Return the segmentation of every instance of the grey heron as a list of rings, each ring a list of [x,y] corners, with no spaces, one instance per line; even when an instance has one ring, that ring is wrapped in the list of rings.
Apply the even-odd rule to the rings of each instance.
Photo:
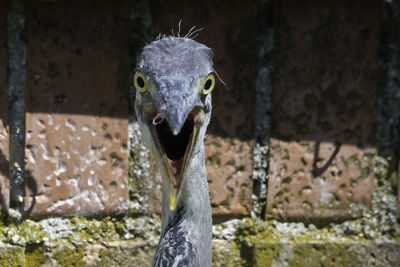
[[[162,175],[162,224],[161,235],[152,266],[211,266],[212,219],[205,164],[204,147],[204,139],[207,126],[210,120],[211,108],[211,92],[215,85],[215,77],[213,73],[212,53],[210,48],[188,37],[168,36],[156,40],[144,47],[139,57],[133,80],[136,89],[135,110],[145,144],[154,155]]]

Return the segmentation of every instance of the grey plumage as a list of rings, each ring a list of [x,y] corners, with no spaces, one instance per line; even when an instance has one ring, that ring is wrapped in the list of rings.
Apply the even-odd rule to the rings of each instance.
[[[158,246],[154,261],[153,266],[170,266],[178,263],[182,266],[196,266],[200,265],[198,251],[193,245],[190,236],[189,230],[187,226],[185,227],[182,217],[181,213],[183,208],[179,208],[176,214],[168,224],[161,236],[159,246]]]
[[[211,112],[211,91],[216,81],[212,74],[212,53],[208,47],[189,38],[179,37],[166,37],[155,41],[145,47],[139,57],[134,81],[137,88],[135,107],[143,138],[148,147],[155,156],[163,177],[162,232],[156,254],[152,266],[211,266],[212,220],[205,165],[203,141]]]
[[[204,76],[208,74],[212,68],[212,52],[210,48],[189,38],[175,37],[170,36],[155,41],[144,47],[142,52],[139,57],[137,66],[145,72],[150,74],[161,75],[192,76]]]

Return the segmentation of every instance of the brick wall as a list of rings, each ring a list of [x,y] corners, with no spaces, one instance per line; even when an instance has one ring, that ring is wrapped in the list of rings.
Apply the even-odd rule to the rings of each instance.
[[[160,177],[153,161],[140,143],[131,104],[134,95],[129,95],[130,77],[139,48],[159,34],[178,30],[178,22],[182,19],[181,33],[187,32],[193,25],[203,29],[196,39],[213,48],[215,69],[227,85],[219,83],[213,95],[213,115],[206,140],[206,159],[213,212],[216,221],[255,214],[289,220],[343,220],[359,216],[350,209],[353,205],[370,207],[374,183],[378,108],[377,93],[380,83],[381,8],[378,2],[370,0],[360,5],[354,2],[340,1],[334,4],[316,1],[301,3],[290,1],[274,1],[268,5],[249,1],[218,2],[198,1],[183,1],[177,9],[175,1],[121,1],[114,5],[107,1],[30,1],[26,6],[27,35],[26,82],[26,161],[27,197],[25,203],[26,215],[34,218],[75,214],[96,215],[125,213],[129,210],[136,212],[158,212],[160,208]],[[7,81],[7,49],[0,49],[1,110],[0,137],[1,150],[0,167],[1,200],[3,209],[7,209],[9,196],[8,184]],[[0,21],[0,46],[6,47],[7,39],[6,20]],[[6,0],[0,2],[1,19],[6,15]]]
[[[376,151],[376,91],[378,84],[379,9],[377,2],[370,1],[360,5],[344,2],[326,3],[318,2],[296,3],[292,1],[281,1],[276,6],[274,21],[275,35],[274,67],[271,111],[270,176],[268,187],[267,207],[273,214],[287,218],[300,220],[306,217],[345,219],[350,217],[348,210],[351,204],[360,204],[370,206],[373,186],[374,162]]]
[[[67,214],[111,214],[127,211],[123,204],[127,198],[127,141],[128,109],[129,39],[120,37],[128,35],[129,19],[129,1],[123,1],[117,6],[107,2],[88,1],[84,3],[47,2],[33,1],[27,7],[28,40],[27,75],[27,122],[26,145],[27,168],[31,181],[28,185],[29,197],[26,205],[30,208],[32,216],[49,216]]]

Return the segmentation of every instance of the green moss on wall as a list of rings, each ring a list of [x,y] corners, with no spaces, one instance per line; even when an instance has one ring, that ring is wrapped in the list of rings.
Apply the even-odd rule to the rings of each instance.
[[[345,244],[340,244],[336,243],[328,244],[308,243],[306,244],[301,244],[296,246],[294,250],[291,258],[287,261],[290,266],[313,266],[311,265],[320,266],[362,266],[362,264],[354,251],[348,250],[349,246]]]
[[[21,247],[0,247],[0,266],[5,267],[14,267],[23,266],[23,248]]]
[[[266,244],[261,246],[257,245],[256,245],[254,249],[253,264],[250,266],[271,266],[276,260],[279,256],[282,246],[282,244],[277,244],[271,243],[273,244]]]
[[[83,258],[84,258],[84,248],[80,246],[73,248],[67,248],[65,247],[60,249],[55,252],[54,258],[59,266],[62,267],[72,267],[76,266],[77,267],[81,267],[86,265]]]
[[[236,243],[232,241],[220,240],[214,240],[212,250],[212,266],[219,267],[234,267],[243,266],[246,262],[241,256],[240,247]]]
[[[30,267],[40,267],[45,261],[45,251],[42,247],[35,245],[27,245],[25,249],[24,262],[25,265],[23,266]]]
[[[102,251],[100,255],[99,256],[99,261],[96,262],[96,266],[101,267],[106,267],[110,265],[110,262],[114,261],[112,260],[118,257],[116,256],[118,255],[114,255],[117,253],[110,251]]]

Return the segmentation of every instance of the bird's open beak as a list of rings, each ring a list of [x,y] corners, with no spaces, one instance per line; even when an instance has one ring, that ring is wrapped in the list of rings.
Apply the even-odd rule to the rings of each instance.
[[[197,123],[200,110],[199,108],[194,108],[187,116],[185,120],[175,117],[173,113],[167,114],[168,118],[155,125],[155,133],[157,137],[159,149],[161,156],[161,164],[164,168],[164,172],[168,178],[170,202],[169,205],[170,211],[175,210],[179,196],[181,186],[183,182],[184,176],[188,161],[191,157],[198,138],[198,130]]]
[[[203,118],[201,109],[202,105],[198,97],[199,87],[201,83],[193,77],[171,76],[159,76],[154,78],[154,85],[158,90],[149,90],[153,92],[154,105],[155,109],[151,111],[149,119],[153,120],[153,125],[152,132],[155,148],[158,153],[158,161],[163,168],[163,172],[169,185],[169,207],[171,211],[175,209],[179,199],[180,191],[181,187],[184,182],[185,172],[190,161],[193,155],[193,151],[196,146],[199,134],[199,127]]]

